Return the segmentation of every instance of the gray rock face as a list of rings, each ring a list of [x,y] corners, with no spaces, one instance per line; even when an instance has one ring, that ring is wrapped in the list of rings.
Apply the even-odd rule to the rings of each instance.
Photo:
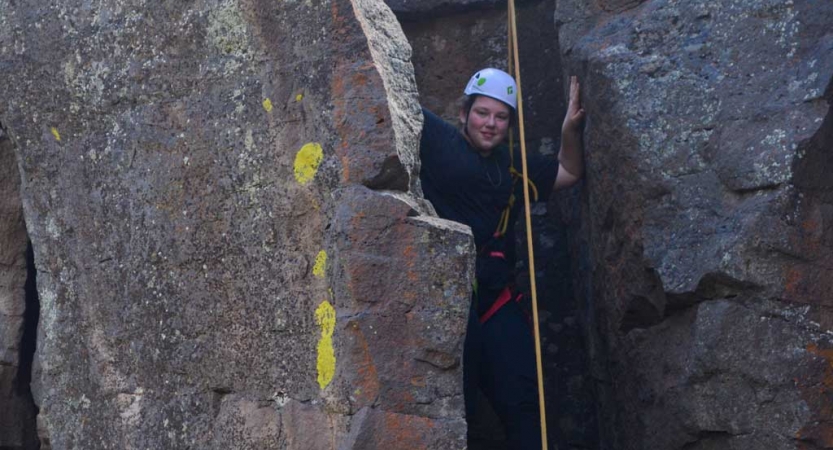
[[[16,141],[23,178],[23,204],[34,249],[41,306],[39,416],[53,448],[252,448],[265,449],[390,448],[390,441],[420,450],[464,447],[461,352],[467,310],[473,247],[469,230],[422,214],[415,169],[418,131],[421,125],[408,45],[392,13],[378,0],[338,0],[319,2],[207,1],[198,4],[112,1],[95,4],[71,0],[44,4],[0,0],[0,71],[2,77],[0,117]]]
[[[574,217],[575,251],[580,254],[579,289],[590,299],[597,336],[593,348],[607,416],[603,440],[611,449],[824,448],[830,446],[830,352],[833,234],[833,192],[829,170],[833,164],[833,121],[829,112],[833,71],[833,6],[828,2],[718,1],[714,2],[658,0],[642,2],[558,2],[559,39],[566,69],[581,74],[589,119],[586,136],[588,170],[580,216]]]

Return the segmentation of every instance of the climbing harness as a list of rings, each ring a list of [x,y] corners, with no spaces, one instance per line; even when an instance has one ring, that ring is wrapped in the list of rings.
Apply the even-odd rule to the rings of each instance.
[[[538,202],[538,190],[534,183],[524,175],[524,173],[518,171],[514,165],[514,144],[510,130],[509,142],[510,164],[509,171],[513,181],[513,185],[511,193],[506,206],[501,215],[495,234],[497,236],[504,236],[507,230],[509,222],[510,214],[515,202],[515,185],[518,180],[526,179],[529,186],[532,190],[534,201]]]
[[[523,183],[528,255],[528,263],[533,312],[533,321],[538,389],[542,450],[547,450],[546,410],[544,392],[540,334],[538,316],[536,285],[530,208],[529,187],[527,183]],[[522,171],[523,179],[528,180],[522,95],[520,65],[518,51],[517,30],[515,4],[514,0],[508,0],[509,54],[509,73],[514,69],[517,86],[519,137],[521,151]]]
[[[479,321],[482,325],[487,321],[500,309],[511,301],[520,302],[523,296],[520,292],[513,296],[513,290],[507,285],[500,293],[497,298],[486,312],[479,317]]]

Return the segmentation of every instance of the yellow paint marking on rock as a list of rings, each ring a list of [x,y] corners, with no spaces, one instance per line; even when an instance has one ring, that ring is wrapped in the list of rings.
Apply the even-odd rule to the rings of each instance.
[[[332,337],[335,329],[336,314],[334,309],[330,303],[325,300],[319,306],[315,312],[316,323],[321,327],[321,337],[318,343],[317,350],[317,380],[319,385],[322,390],[327,387],[334,377],[336,361]]]
[[[301,102],[303,98],[303,94],[300,93],[296,95],[295,100],[297,102]]]
[[[314,265],[313,269],[313,273],[316,277],[320,278],[324,278],[326,273],[327,255],[326,251],[322,250],[316,256]]]
[[[273,106],[271,101],[269,98],[265,98],[262,103],[263,107],[267,112],[271,112],[273,108]]]
[[[61,141],[61,137],[59,132],[56,127],[52,127],[51,130],[52,135],[53,135],[56,140],[57,141]]]
[[[313,179],[323,158],[323,149],[319,143],[307,143],[297,153],[294,163],[294,172],[296,179],[300,184],[304,185]]]

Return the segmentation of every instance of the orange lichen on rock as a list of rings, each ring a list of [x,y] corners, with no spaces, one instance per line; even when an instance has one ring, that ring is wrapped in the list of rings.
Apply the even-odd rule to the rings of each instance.
[[[798,385],[802,392],[802,396],[812,411],[812,416],[816,418],[826,418],[833,417],[833,348],[823,348],[814,342],[806,347],[807,352],[822,359],[823,368],[820,380],[814,377],[805,384]],[[796,439],[800,440],[797,448],[801,449],[822,448],[833,448],[833,424],[817,420],[806,425],[795,434]]]

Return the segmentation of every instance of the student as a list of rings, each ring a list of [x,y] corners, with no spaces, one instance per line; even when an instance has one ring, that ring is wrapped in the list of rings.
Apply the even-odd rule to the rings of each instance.
[[[471,226],[477,251],[475,283],[464,350],[464,392],[467,418],[474,417],[478,388],[484,393],[503,423],[511,449],[541,449],[540,426],[533,336],[528,318],[516,301],[517,295],[513,290],[514,244],[514,224],[523,204],[523,182],[520,150],[515,149],[512,156],[505,142],[517,108],[517,85],[510,75],[498,69],[488,68],[476,73],[467,84],[459,112],[460,130],[423,108],[424,120],[420,148],[422,166],[420,176],[425,197],[431,201],[440,217]],[[583,174],[581,130],[584,114],[580,101],[580,87],[575,77],[571,77],[569,106],[562,126],[561,145],[557,160],[528,154],[530,191],[536,191],[544,201],[551,191],[572,186]]]

